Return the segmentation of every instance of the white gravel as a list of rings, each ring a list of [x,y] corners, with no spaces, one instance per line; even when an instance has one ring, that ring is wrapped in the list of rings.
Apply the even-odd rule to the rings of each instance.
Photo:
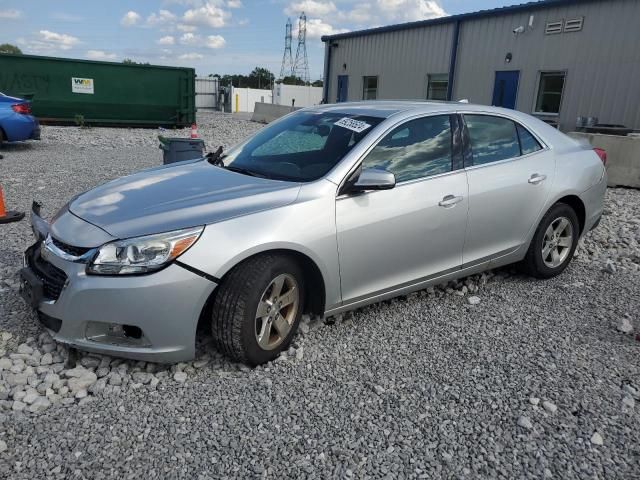
[[[639,478],[640,417],[636,403],[640,386],[640,346],[628,325],[640,327],[640,191],[617,189],[608,191],[605,216],[599,228],[587,236],[568,271],[556,279],[538,282],[507,269],[486,273],[356,311],[325,323],[305,318],[292,348],[270,364],[253,369],[228,362],[202,341],[196,361],[169,366],[90,355],[82,356],[74,369],[66,367],[67,351],[53,342],[17,294],[17,277],[23,251],[32,241],[28,222],[0,226],[0,478],[274,478]],[[9,208],[28,211],[32,198],[41,200],[50,216],[73,195],[106,180],[161,163],[155,130],[43,127],[43,142],[4,147],[0,178]],[[220,144],[229,146],[262,126],[222,114],[202,114],[197,127],[211,151]]]

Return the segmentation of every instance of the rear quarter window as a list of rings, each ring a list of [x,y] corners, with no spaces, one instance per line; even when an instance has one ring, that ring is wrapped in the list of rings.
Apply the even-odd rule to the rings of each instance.
[[[543,148],[540,144],[535,138],[527,129],[520,125],[517,125],[517,130],[520,142],[521,151],[522,155],[526,155],[540,150]]]

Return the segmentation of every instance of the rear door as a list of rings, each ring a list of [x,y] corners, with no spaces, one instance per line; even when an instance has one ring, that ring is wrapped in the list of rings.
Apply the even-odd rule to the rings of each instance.
[[[336,201],[336,218],[343,302],[349,303],[377,294],[382,294],[422,280],[443,271],[460,269],[468,209],[466,173],[462,167],[460,142],[456,142],[458,116],[438,115],[410,120],[392,130],[364,158],[361,168],[380,168],[395,173],[397,185],[392,189],[353,195],[339,195]]]
[[[535,224],[548,197],[554,180],[555,164],[554,154],[523,126],[506,117],[494,115],[473,113],[464,115],[466,152],[465,157],[465,167],[469,184],[469,217],[463,259],[464,265],[477,263],[509,253],[524,243],[530,230]]]

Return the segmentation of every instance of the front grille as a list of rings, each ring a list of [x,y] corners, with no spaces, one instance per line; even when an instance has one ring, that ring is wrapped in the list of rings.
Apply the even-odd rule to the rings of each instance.
[[[57,248],[70,255],[77,257],[80,257],[92,249],[87,248],[72,246],[60,241],[53,237],[51,237],[51,241]]]
[[[66,274],[60,269],[51,264],[41,257],[39,248],[34,251],[32,255],[28,256],[28,265],[43,283],[43,292],[45,297],[54,301],[58,299],[67,280]]]

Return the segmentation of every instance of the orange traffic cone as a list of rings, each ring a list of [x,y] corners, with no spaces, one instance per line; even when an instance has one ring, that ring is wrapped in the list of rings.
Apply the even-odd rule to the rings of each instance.
[[[19,221],[23,219],[25,215],[23,212],[10,211],[6,211],[4,202],[4,198],[2,188],[0,185],[0,224],[9,223]]]
[[[191,133],[190,138],[195,139],[199,138],[198,137],[198,134],[197,127],[196,123],[193,123],[191,127]]]

